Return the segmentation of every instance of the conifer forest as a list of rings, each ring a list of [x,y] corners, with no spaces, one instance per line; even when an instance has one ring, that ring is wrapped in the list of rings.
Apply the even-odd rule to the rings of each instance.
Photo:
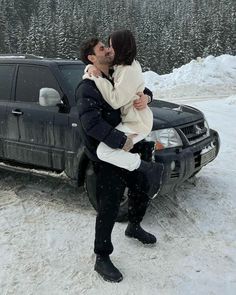
[[[152,70],[160,74],[164,74],[196,58],[211,55],[217,56],[223,54],[236,55],[236,0],[113,0],[31,0],[0,0],[0,53],[28,53],[48,57],[79,58],[79,46],[87,37],[97,36],[106,44],[108,35],[114,30],[126,28],[131,30],[135,34],[138,48],[138,59],[141,63],[144,70]]]

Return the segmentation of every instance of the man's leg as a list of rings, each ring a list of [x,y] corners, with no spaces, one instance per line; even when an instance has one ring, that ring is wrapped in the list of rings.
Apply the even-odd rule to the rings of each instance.
[[[112,165],[102,162],[94,164],[94,168],[97,178],[96,189],[97,195],[98,207],[98,211],[96,221],[95,234],[94,251],[97,255],[96,260],[95,269],[104,279],[109,281],[118,282],[122,280],[122,276],[118,269],[114,266],[110,260],[109,256],[113,250],[113,246],[111,240],[111,235],[117,216],[119,208],[120,202],[121,197],[123,193],[125,184],[122,181],[121,174],[122,170]]]
[[[128,181],[129,191],[129,195],[128,214],[129,222],[125,232],[126,236],[136,238],[144,244],[153,244],[157,242],[155,236],[145,231],[140,225],[146,212],[150,199],[145,192],[148,190],[148,186],[144,177],[143,174],[137,171],[129,173]]]

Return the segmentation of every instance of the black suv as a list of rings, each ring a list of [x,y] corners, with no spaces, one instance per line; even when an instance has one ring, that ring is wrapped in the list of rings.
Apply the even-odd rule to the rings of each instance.
[[[81,79],[84,69],[84,63],[77,61],[54,59],[49,59],[28,55],[0,55],[0,161],[7,163],[4,167],[25,166],[42,168],[60,173],[64,171],[68,178],[75,181],[79,187],[85,184],[91,204],[96,208],[95,185],[96,178],[91,164],[85,154],[78,129],[78,108],[75,97],[75,90]],[[161,194],[165,194],[169,192],[182,182],[196,174],[202,167],[215,159],[219,150],[219,137],[217,132],[209,128],[203,113],[196,109],[188,106],[179,105],[163,101],[154,100],[150,105],[154,114],[153,130],[145,140],[156,142],[156,149],[152,158],[165,164],[165,170]],[[120,208],[119,219],[123,219],[127,212],[127,190],[125,190]]]

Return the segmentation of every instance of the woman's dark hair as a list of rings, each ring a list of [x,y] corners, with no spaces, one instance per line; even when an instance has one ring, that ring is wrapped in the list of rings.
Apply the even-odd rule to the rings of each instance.
[[[115,54],[113,64],[116,65],[131,65],[137,54],[136,42],[134,37],[131,31],[127,30],[120,30],[112,33],[109,37],[109,42],[111,39],[113,49],[114,49]]]

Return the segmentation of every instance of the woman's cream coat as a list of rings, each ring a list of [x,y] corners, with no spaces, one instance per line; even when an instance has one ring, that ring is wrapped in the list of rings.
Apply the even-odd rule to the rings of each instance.
[[[141,67],[138,61],[134,60],[132,65],[124,65],[115,66],[113,75],[114,83],[114,87],[107,79],[100,77],[90,76],[86,73],[83,77],[84,79],[86,78],[91,79],[95,81],[97,87],[101,93],[104,99],[115,109],[121,109],[121,115],[122,123],[127,127],[132,130],[136,133],[147,133],[147,134],[151,131],[153,123],[153,116],[152,112],[148,106],[142,110],[137,110],[133,105],[133,101],[140,97],[136,94],[139,92],[143,92],[144,88],[144,81]]]

